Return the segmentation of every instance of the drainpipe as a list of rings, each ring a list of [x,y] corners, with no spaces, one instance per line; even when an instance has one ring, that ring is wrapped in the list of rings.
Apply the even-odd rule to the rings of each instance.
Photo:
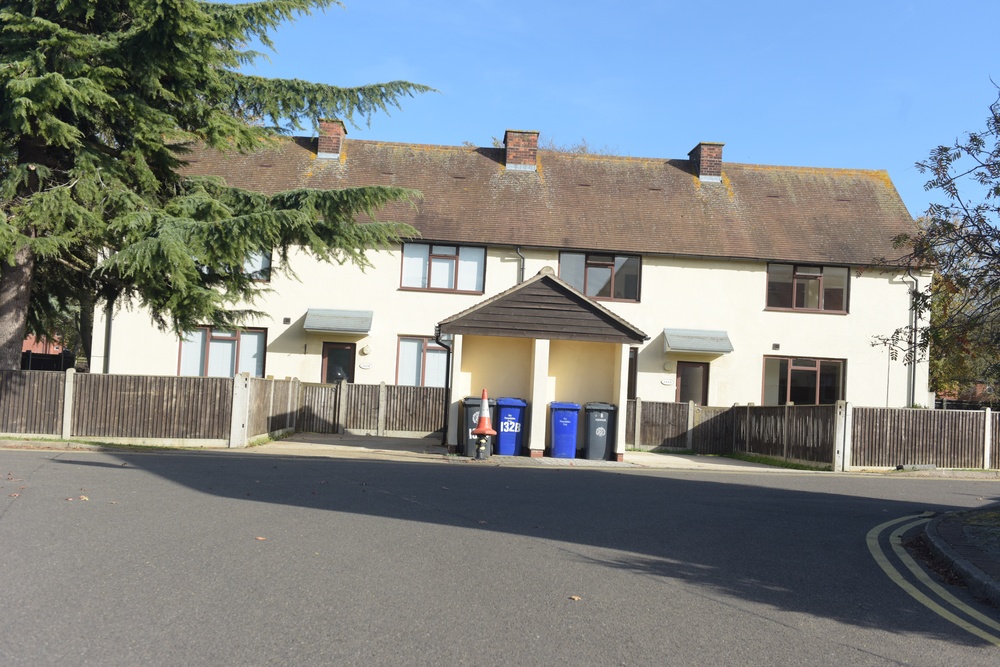
[[[112,322],[114,306],[114,300],[109,298],[106,305],[105,312],[105,334],[104,349],[103,374],[110,374],[111,339],[112,335]]]
[[[452,346],[444,341],[441,337],[440,327],[435,326],[435,342],[439,345],[447,350],[446,363],[446,399],[444,403],[444,410],[443,421],[444,427],[442,439],[442,446],[448,447],[447,439],[449,424],[450,407],[452,399],[451,367],[452,363]]]
[[[525,268],[526,260],[525,256],[521,252],[520,246],[515,246],[515,253],[520,257],[519,264],[519,278],[518,283],[524,282],[525,276]]]
[[[910,291],[909,324],[908,344],[912,359],[907,370],[907,405],[904,407],[912,407],[915,403],[916,363],[916,330],[918,322],[918,316],[916,310],[916,296],[918,285],[918,281],[912,274],[912,269],[908,265],[907,270],[907,274],[914,283]]]

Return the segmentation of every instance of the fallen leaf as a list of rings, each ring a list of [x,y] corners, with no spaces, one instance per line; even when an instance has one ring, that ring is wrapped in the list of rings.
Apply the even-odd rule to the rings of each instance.
[[[88,497],[84,495],[80,495],[79,498],[79,500],[84,501],[89,501],[89,497]]]
[[[71,498],[66,498],[67,501],[71,501],[75,500],[74,498],[70,497]]]
[[[9,497],[17,498],[21,494],[17,493],[12,493],[7,495],[9,495]]]
[[[258,536],[254,538],[259,541],[264,541],[268,538],[264,537]]]
[[[580,601],[582,598],[580,596],[574,595],[572,596],[570,596],[569,599],[573,601]]]

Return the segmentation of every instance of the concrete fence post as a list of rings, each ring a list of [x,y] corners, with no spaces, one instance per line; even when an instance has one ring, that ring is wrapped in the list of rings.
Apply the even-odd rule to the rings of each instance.
[[[233,376],[233,393],[231,411],[231,423],[229,443],[229,448],[239,448],[246,447],[248,442],[248,424],[250,401],[250,373],[244,373]]]
[[[834,432],[833,453],[832,470],[837,471],[844,471],[844,447],[846,443],[845,434],[846,405],[844,401],[837,401],[835,405],[834,422]]]
[[[984,449],[983,466],[985,470],[989,470],[992,466],[992,426],[991,409],[986,407],[985,411],[984,445]]]
[[[693,450],[695,420],[696,416],[695,411],[695,405],[693,401],[688,401],[687,425],[686,436],[686,450]]]
[[[848,472],[852,469],[853,451],[852,453],[853,443],[853,404],[845,402],[844,425],[843,462],[843,471]]]
[[[64,400],[62,418],[61,438],[64,440],[70,440],[73,432],[73,407],[75,384],[75,375],[76,373],[74,368],[69,368],[65,370],[64,387]]]
[[[381,382],[379,386],[378,406],[377,417],[377,429],[376,434],[379,436],[384,436],[387,417],[387,387],[385,382]]]
[[[336,395],[337,393],[337,422],[335,432],[339,434],[344,434],[347,430],[346,422],[347,418],[347,411],[349,395],[352,385],[341,379],[337,384]]]

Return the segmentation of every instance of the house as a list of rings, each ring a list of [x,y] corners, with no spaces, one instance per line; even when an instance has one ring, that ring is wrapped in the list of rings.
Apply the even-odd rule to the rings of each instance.
[[[276,149],[245,156],[196,151],[190,158],[191,173],[224,177],[230,184],[270,193],[297,188],[337,188],[375,184],[415,188],[424,194],[417,206],[391,205],[380,218],[413,224],[422,235],[393,249],[370,252],[371,268],[319,263],[301,254],[290,257],[298,280],[274,274],[258,308],[269,314],[238,332],[200,328],[181,340],[153,329],[144,313],[125,309],[114,316],[110,344],[105,348],[105,322],[95,323],[93,350],[111,350],[91,363],[112,373],[294,376],[306,381],[452,386],[450,443],[458,438],[458,400],[487,388],[492,396],[524,397],[534,408],[529,431],[532,453],[540,455],[547,437],[543,407],[552,401],[601,401],[623,406],[628,398],[708,404],[817,404],[845,400],[868,406],[905,406],[927,402],[927,364],[904,365],[872,340],[911,322],[910,292],[926,285],[931,274],[900,272],[878,258],[893,257],[892,239],[915,225],[885,171],[783,167],[723,162],[723,143],[699,143],[685,159],[633,158],[538,150],[538,132],[508,130],[499,149],[349,140],[342,122],[322,122],[319,138],[292,138]]]

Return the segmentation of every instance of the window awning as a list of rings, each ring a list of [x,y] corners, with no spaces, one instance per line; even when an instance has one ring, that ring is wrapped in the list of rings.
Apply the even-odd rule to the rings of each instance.
[[[664,336],[664,352],[680,352],[722,354],[732,352],[734,349],[726,331],[708,330],[673,329],[666,328],[663,330]]]
[[[341,333],[362,334],[370,332],[373,315],[373,311],[346,310],[318,309],[308,309],[303,327],[306,332],[315,333]]]

